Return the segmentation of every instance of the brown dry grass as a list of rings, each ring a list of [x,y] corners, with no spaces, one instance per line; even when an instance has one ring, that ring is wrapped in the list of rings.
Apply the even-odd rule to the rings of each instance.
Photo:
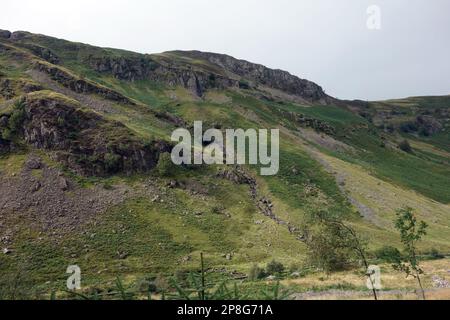
[[[327,275],[324,273],[317,273],[303,278],[286,280],[282,282],[282,285],[300,288],[315,288],[314,292],[308,292],[294,295],[297,299],[328,300],[353,300],[372,299],[371,292],[365,288],[367,278],[361,272],[355,271],[348,271]],[[417,292],[418,286],[414,278],[405,278],[404,274],[396,271],[389,265],[381,265],[381,280],[383,289],[380,292],[380,299],[385,300],[413,300],[420,299]],[[427,299],[432,300],[450,300],[450,288],[436,288],[432,280],[433,276],[437,276],[450,282],[450,259],[441,259],[443,260],[425,261],[421,263],[425,273],[422,278],[426,294]],[[354,289],[345,290],[329,289],[331,287],[338,287],[340,284]]]

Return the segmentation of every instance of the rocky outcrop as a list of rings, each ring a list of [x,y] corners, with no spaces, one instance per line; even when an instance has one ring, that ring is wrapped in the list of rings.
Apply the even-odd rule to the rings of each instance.
[[[29,81],[25,79],[17,79],[1,78],[0,76],[0,98],[4,98],[5,100],[9,100],[21,94],[22,92],[27,93],[42,90],[42,88],[39,84]]]
[[[220,169],[216,176],[222,179],[228,180],[236,184],[246,184],[256,186],[256,180],[252,177],[246,172],[238,167],[237,168],[229,169]]]
[[[11,146],[11,142],[7,140],[5,140],[0,137],[0,155],[5,154],[10,152]]]
[[[40,84],[33,82],[25,80],[21,81],[20,82],[20,86],[21,90],[25,93],[29,93],[43,90],[43,88]]]
[[[326,95],[320,86],[310,81],[299,78],[285,71],[268,68],[262,65],[253,63],[226,55],[196,51],[176,51],[155,55],[145,55],[131,52],[115,54],[101,48],[94,48],[88,51],[82,46],[64,41],[60,43],[67,50],[82,50],[80,63],[87,64],[94,70],[101,73],[108,73],[121,80],[128,81],[149,80],[166,84],[170,86],[183,86],[200,97],[209,89],[217,89],[238,88],[245,89],[255,87],[275,89],[298,98],[307,102],[324,104],[334,102],[333,98]],[[60,59],[51,49],[51,45],[47,48],[47,42],[41,41],[45,36],[32,34],[27,32],[19,31],[13,33],[2,31],[2,37],[8,39],[16,45],[26,48],[36,56],[53,64],[58,64]],[[37,44],[33,43],[33,39],[37,39]],[[57,42],[62,40],[50,38]]]
[[[335,135],[336,133],[336,129],[332,126],[326,122],[321,120],[305,116],[304,114],[301,114],[293,112],[287,112],[279,110],[281,113],[282,111],[283,116],[295,122],[301,127],[311,128],[317,131],[317,132],[321,132],[326,134],[329,135]]]
[[[21,61],[26,61],[33,57],[34,56],[30,53],[29,53],[24,50],[19,50],[16,48],[4,42],[0,41],[0,54],[8,56],[16,60]]]
[[[32,33],[24,31],[16,31],[12,33],[11,34],[9,38],[9,39],[13,41],[18,41],[24,39],[33,35]]]
[[[432,116],[422,115],[416,118],[416,123],[419,129],[420,133],[426,136],[429,136],[438,133],[443,130],[443,125],[436,119]]]
[[[186,55],[198,59],[203,59],[222,68],[227,71],[242,77],[253,81],[257,84],[280,90],[287,93],[301,97],[306,100],[313,102],[319,101],[324,102],[329,98],[324,92],[322,88],[313,82],[299,78],[285,71],[279,70],[271,69],[259,64],[255,64],[244,60],[239,60],[227,55],[195,51],[186,52],[178,51],[175,53],[182,55]]]
[[[27,49],[32,53],[38,57],[50,63],[54,64],[58,64],[60,61],[59,57],[53,52],[49,49],[41,46],[25,43],[27,44],[21,44],[20,46]]]
[[[415,121],[411,121],[405,122],[400,124],[399,130],[405,133],[417,133],[426,136],[430,136],[435,134],[441,132],[444,128],[443,124],[435,118],[435,116],[424,115],[420,115],[416,117]]]
[[[110,57],[108,56],[98,57],[90,55],[87,61],[91,68],[101,73],[110,73],[116,78],[122,80],[133,81],[146,79],[149,75],[157,66],[152,59],[146,56],[126,57]]]
[[[321,87],[312,82],[299,78],[281,70],[274,70],[260,65],[237,59],[224,55],[194,51],[190,52],[174,51],[161,58],[155,59],[148,55],[123,57],[112,57],[108,56],[100,57],[91,56],[88,60],[89,65],[95,70],[102,73],[109,73],[118,79],[130,81],[147,79],[157,82],[162,82],[171,86],[183,86],[201,97],[207,89],[224,89],[232,87],[243,87],[241,79],[252,81],[257,85],[273,88],[301,98],[311,102],[326,102],[330,98],[324,92]],[[180,62],[170,55],[189,57],[202,60],[215,66],[216,71],[203,67],[193,66],[186,62]]]
[[[7,100],[8,100],[14,97],[15,95],[15,94],[12,83],[10,79],[2,79],[4,80],[0,80],[0,97],[2,97]]]
[[[7,140],[4,136],[4,132],[9,129],[9,120],[10,116],[8,115],[2,114],[4,115],[0,115],[0,155],[6,154],[12,151],[13,147],[13,145],[12,141]]]
[[[181,118],[168,112],[156,112],[155,115],[157,118],[163,120],[172,124],[178,127],[183,128],[187,127],[187,125],[185,121]]]
[[[4,114],[0,115],[0,131],[8,126],[9,119],[9,115],[2,115]]]
[[[299,236],[299,232],[298,228],[293,225],[289,222],[285,221],[275,214],[274,205],[271,200],[264,196],[262,197],[259,196],[257,180],[248,173],[240,167],[238,166],[231,169],[222,169],[217,173],[217,177],[228,180],[236,184],[245,184],[249,186],[250,190],[250,196],[254,201],[259,211],[264,215],[277,223],[277,224],[286,226],[290,234],[296,236],[297,240],[301,240],[301,236]]]
[[[300,125],[305,127],[312,128],[318,132],[322,132],[329,135],[335,135],[336,131],[334,127],[323,121],[317,119],[311,118],[306,117],[302,115],[300,115],[296,120]]]
[[[9,39],[11,36],[11,32],[7,30],[1,30],[0,28],[0,39]]]
[[[182,86],[199,96],[202,96],[206,90],[214,88],[221,89],[239,86],[239,81],[214,73],[201,70],[195,70],[189,66],[182,65],[165,59],[163,63],[153,59],[149,56],[110,57],[109,56],[101,57],[95,57],[91,56],[88,60],[89,65],[98,72],[111,74],[117,79],[129,81],[144,80],[144,79],[163,83],[170,86]]]
[[[15,108],[23,108],[19,134],[24,141],[36,148],[54,151],[56,159],[79,174],[90,176],[105,176],[117,173],[131,174],[137,172],[147,172],[156,166],[160,153],[170,149],[167,144],[160,142],[145,143],[133,135],[131,131],[119,122],[109,121],[95,113],[84,109],[74,101],[57,94],[46,95],[46,93],[38,92],[27,96],[22,107]]]
[[[88,94],[97,94],[101,96],[106,99],[125,104],[135,105],[135,103],[123,95],[115,91],[105,87],[96,84],[88,80],[84,80],[77,77],[68,72],[61,68],[51,64],[38,61],[34,63],[34,69],[40,72],[44,72],[51,77],[51,79],[59,83],[65,87],[77,93]]]
[[[201,97],[209,89],[224,89],[239,86],[239,81],[235,79],[229,78],[221,75],[200,70],[196,70],[188,68],[181,68],[174,65],[164,66],[162,65],[149,74],[149,79],[156,82],[162,82],[172,86],[182,86],[196,94],[196,95]]]

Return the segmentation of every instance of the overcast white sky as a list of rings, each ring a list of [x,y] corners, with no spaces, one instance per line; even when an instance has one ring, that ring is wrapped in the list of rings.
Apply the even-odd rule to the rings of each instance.
[[[0,29],[23,30],[96,45],[125,49],[146,53],[153,53],[177,49],[187,50],[192,49],[223,53],[275,68],[279,68],[320,84],[328,94],[341,98],[379,99],[420,95],[437,95],[450,94],[450,0],[219,0],[79,0],[75,1],[53,0],[2,0],[0,8]],[[374,4],[381,8],[381,30],[368,30],[366,8]]]

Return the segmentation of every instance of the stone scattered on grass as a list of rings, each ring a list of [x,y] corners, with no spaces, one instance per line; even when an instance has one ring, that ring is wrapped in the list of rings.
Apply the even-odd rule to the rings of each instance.
[[[450,288],[450,282],[438,276],[433,276],[432,278],[433,286],[436,288]]]

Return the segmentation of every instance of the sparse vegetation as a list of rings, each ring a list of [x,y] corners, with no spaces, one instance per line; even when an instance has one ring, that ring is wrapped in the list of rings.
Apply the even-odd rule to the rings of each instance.
[[[426,234],[427,224],[423,221],[418,222],[414,214],[412,208],[407,207],[397,211],[397,218],[395,222],[395,228],[399,231],[402,243],[404,247],[404,257],[394,265],[396,269],[405,273],[407,277],[412,276],[417,280],[424,300],[425,300],[425,293],[421,279],[421,277],[424,272],[420,265],[417,253],[417,244]]]
[[[372,285],[372,292],[376,301],[378,298],[373,282],[372,274],[367,274],[369,268],[369,264],[367,250],[367,244],[365,240],[361,238],[353,228],[345,223],[341,219],[330,217],[329,213],[319,212],[315,215],[314,219],[324,226],[320,231],[320,235],[313,235],[309,242],[310,248],[310,255],[316,257],[310,259],[327,272],[341,270],[350,266],[354,263],[353,259],[359,259],[365,269],[364,271]]]
[[[120,156],[114,153],[106,153],[104,157],[105,164],[106,168],[107,171],[113,173],[118,171],[119,169],[120,162],[121,158]]]
[[[284,272],[285,268],[283,264],[274,260],[273,260],[267,265],[266,269],[266,273],[269,275],[280,275]]]
[[[167,177],[174,176],[178,170],[178,166],[174,165],[171,159],[171,155],[168,153],[164,153],[160,155],[156,169],[155,169],[158,175],[162,177]]]
[[[376,251],[375,252],[375,257],[380,260],[385,262],[392,263],[396,263],[400,262],[402,257],[400,252],[397,248],[390,246],[384,246]]]
[[[310,262],[314,265],[328,273],[345,270],[354,265],[355,261],[355,252],[353,249],[353,243],[354,239],[337,221],[332,218],[328,217],[328,213],[324,212],[317,212],[313,214],[308,222],[308,226],[305,232],[307,235],[306,244],[309,250],[308,255]]]
[[[354,102],[353,107],[299,103],[267,90],[244,78],[232,89],[219,87],[224,70],[207,60],[186,58],[182,53],[144,56],[119,50],[97,48],[32,34],[26,42],[33,43],[59,58],[58,67],[42,60],[18,41],[8,44],[12,51],[0,53],[1,77],[15,80],[10,103],[0,97],[0,116],[7,115],[0,124],[1,139],[16,140],[25,146],[0,156],[0,184],[9,188],[3,194],[23,188],[23,199],[44,192],[45,183],[40,184],[50,170],[56,170],[70,184],[63,194],[68,201],[84,190],[88,190],[92,208],[101,208],[89,218],[59,216],[54,219],[36,221],[17,203],[2,212],[1,238],[7,236],[0,249],[12,250],[0,255],[0,298],[121,299],[243,299],[287,299],[292,292],[300,294],[346,290],[367,298],[365,269],[372,259],[381,265],[387,275],[385,290],[413,290],[417,279],[426,287],[432,282],[428,269],[444,277],[445,253],[450,252],[449,215],[450,192],[449,130],[437,132],[417,123],[418,114],[444,122],[448,114],[448,98],[431,97],[413,98],[392,102]],[[174,166],[167,151],[162,153],[154,171],[122,172],[121,165],[131,165],[126,151],[152,150],[154,140],[168,141],[173,130],[181,126],[189,128],[194,120],[204,120],[205,127],[232,128],[281,128],[280,173],[272,178],[255,175],[257,167],[250,166],[243,168],[256,179],[256,187],[217,176],[218,167]],[[59,138],[70,145],[70,152],[79,151],[79,157],[67,160],[76,167],[88,164],[91,171],[81,173],[62,164],[68,152],[55,152],[24,143],[20,136],[24,113],[22,95],[31,101],[45,101],[74,107],[67,116],[55,112],[54,125],[63,129]],[[215,88],[200,98],[188,88],[147,79],[131,79],[127,72],[112,76],[111,70],[95,71],[91,59],[109,65],[122,60],[138,68],[148,65],[152,71],[162,61],[205,72],[206,87]],[[404,231],[400,239],[393,232],[394,209],[406,203],[417,208],[416,218],[431,217],[426,239],[418,222],[414,233],[404,228],[413,221],[404,211],[396,227]],[[54,68],[54,78],[65,74],[72,79],[61,92],[40,89],[61,86],[52,80],[33,79],[32,66],[37,59],[47,68]],[[68,264],[80,264],[83,274],[83,291],[75,295],[65,292],[65,269]],[[31,182],[20,180],[30,154],[38,154],[50,166],[39,170]],[[118,195],[124,200],[104,209],[98,206],[98,196],[111,200]],[[261,196],[269,199],[273,216],[263,212],[258,206]],[[29,94],[17,84],[23,81],[37,86]],[[90,93],[72,87],[78,82],[89,85]],[[199,252],[205,252],[207,266],[199,267]],[[413,277],[405,280],[401,273],[393,271],[391,265]],[[58,241],[48,230],[64,231]],[[40,200],[29,209],[45,210]],[[62,230],[55,227],[53,220],[61,220]],[[128,99],[111,100],[108,94]],[[92,121],[98,118],[103,119],[99,125]],[[5,230],[14,230],[11,237]]]
[[[23,99],[19,99],[19,100],[15,102],[12,113],[10,115],[8,121],[8,125],[1,133],[0,137],[6,140],[13,140],[17,139],[17,135],[21,132],[22,128],[22,124],[25,118],[24,101]]]
[[[248,278],[249,280],[254,281],[260,280],[266,277],[266,273],[264,269],[260,267],[256,264],[253,264],[248,274]]]

